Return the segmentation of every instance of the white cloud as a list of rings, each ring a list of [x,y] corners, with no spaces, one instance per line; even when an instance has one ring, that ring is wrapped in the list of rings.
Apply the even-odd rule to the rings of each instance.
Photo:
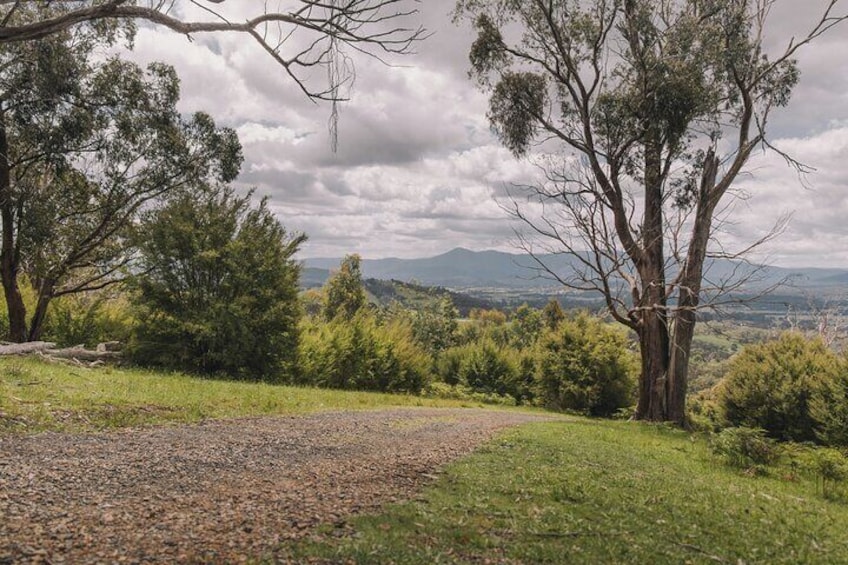
[[[421,21],[436,35],[417,47],[418,54],[392,61],[403,66],[387,67],[370,58],[354,55],[357,73],[350,103],[341,106],[340,151],[332,155],[327,130],[330,106],[310,103],[275,62],[246,36],[227,34],[196,36],[193,41],[163,29],[141,28],[134,57],[138,61],[166,60],[176,67],[183,83],[182,111],[206,110],[221,124],[236,127],[244,146],[246,161],[241,182],[270,197],[275,210],[289,229],[306,231],[311,238],[301,255],[340,255],[356,251],[368,257],[428,255],[458,246],[473,248],[508,248],[513,226],[496,201],[511,185],[528,182],[539,173],[529,161],[519,161],[497,143],[487,124],[487,100],[467,77],[468,50],[474,34],[449,22],[454,0],[428,0],[419,4]],[[775,145],[817,169],[804,186],[776,153],[755,156],[739,184],[752,198],[736,205],[728,242],[738,246],[766,230],[783,211],[796,211],[790,230],[769,249],[775,262],[848,266],[848,232],[842,219],[848,216],[848,80],[848,35],[844,26],[798,52],[802,78],[789,107],[774,114],[771,133],[779,139]],[[810,2],[778,2],[773,12],[773,49],[784,47],[786,38],[807,28],[820,0]],[[245,4],[226,2],[224,7],[243,11]],[[320,85],[324,75],[310,77]]]

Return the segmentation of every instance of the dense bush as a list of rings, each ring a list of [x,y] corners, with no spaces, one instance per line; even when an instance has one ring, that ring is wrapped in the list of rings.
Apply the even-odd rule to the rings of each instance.
[[[431,364],[430,357],[413,341],[411,325],[403,319],[394,319],[381,323],[373,316],[363,311],[349,320],[338,317],[327,323],[311,319],[302,324],[300,351],[300,370],[296,383],[329,388],[394,392],[419,393],[428,381]]]
[[[458,312],[449,298],[444,298],[438,301],[424,306],[413,313],[411,317],[414,338],[422,347],[432,355],[436,356],[456,343],[458,324],[457,320]]]
[[[436,365],[437,377],[446,384],[464,387],[473,392],[485,395],[493,395],[507,396],[519,403],[528,403],[534,396],[535,359],[529,354],[513,348],[500,346],[490,339],[482,339],[446,350],[440,356]]]
[[[151,217],[142,230],[140,268],[144,274],[137,277],[138,322],[131,349],[134,359],[141,364],[163,366],[210,374],[221,374],[254,380],[282,381],[295,371],[300,310],[297,295],[299,267],[291,257],[305,237],[288,235],[263,201],[257,206],[251,206],[250,195],[238,198],[229,187],[181,196]]]
[[[798,333],[786,333],[776,340],[756,345],[747,346],[730,362],[727,374],[718,388],[718,400],[726,420],[730,425],[764,429],[770,437],[781,440],[816,441],[816,422],[811,411],[811,399],[828,383],[836,379],[841,365],[837,356],[819,339],[808,339]],[[831,418],[826,413],[840,407],[821,398],[816,415],[824,420],[827,436],[832,439],[844,439],[844,435],[834,428],[845,414],[845,407]],[[831,391],[838,397],[839,389],[836,385]]]
[[[323,297],[324,301],[323,310],[325,321],[331,321],[339,317],[345,319],[351,319],[368,304],[366,293],[363,285],[361,271],[361,258],[357,253],[345,257],[342,261],[338,270],[326,282],[323,289]]]
[[[538,373],[539,391],[539,401],[548,408],[575,410],[598,416],[608,416],[633,403],[635,360],[628,348],[625,333],[583,313],[574,319],[561,321],[557,329],[546,334],[541,340]]]

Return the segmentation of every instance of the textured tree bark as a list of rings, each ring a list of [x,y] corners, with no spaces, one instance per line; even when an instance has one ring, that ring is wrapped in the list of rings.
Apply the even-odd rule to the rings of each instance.
[[[54,287],[52,283],[44,283],[39,290],[38,300],[29,324],[28,341],[38,341],[42,336],[48,308],[53,295]]]
[[[8,141],[4,114],[0,110],[0,219],[2,223],[2,242],[0,246],[0,277],[4,291],[9,320],[8,340],[19,343],[27,341],[26,308],[18,284],[19,257],[14,235],[16,215],[12,191]]]
[[[645,148],[645,207],[642,238],[643,257],[638,266],[641,283],[641,298],[638,304],[640,321],[638,330],[642,361],[641,387],[636,419],[654,421],[667,421],[667,386],[669,355],[669,335],[666,305],[665,269],[663,219],[662,158],[662,145],[659,134],[652,124],[648,124]]]
[[[685,406],[688,383],[688,373],[691,348],[697,316],[704,264],[708,246],[714,209],[717,203],[715,191],[719,160],[711,150],[706,157],[700,185],[692,236],[686,260],[680,275],[677,307],[671,345],[671,354],[669,370],[668,419],[681,425],[686,423]]]

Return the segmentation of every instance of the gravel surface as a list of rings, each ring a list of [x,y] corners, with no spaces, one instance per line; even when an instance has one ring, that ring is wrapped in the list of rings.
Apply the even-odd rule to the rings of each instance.
[[[287,540],[309,535],[320,524],[331,524],[343,533],[347,515],[376,509],[381,504],[410,497],[446,463],[469,452],[502,428],[544,418],[525,414],[483,410],[397,409],[380,411],[323,413],[305,417],[237,419],[187,426],[138,429],[90,435],[48,434],[0,437],[0,563],[100,563],[241,562],[259,557],[273,557],[276,549]]]

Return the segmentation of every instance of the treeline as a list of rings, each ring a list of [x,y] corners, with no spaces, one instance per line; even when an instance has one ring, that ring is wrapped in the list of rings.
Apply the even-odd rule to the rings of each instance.
[[[200,209],[188,199],[173,207],[152,227],[144,248],[150,269],[122,288],[80,299],[57,301],[47,324],[48,335],[62,343],[89,343],[116,338],[125,340],[127,360],[132,363],[218,377],[333,388],[419,394],[510,404],[536,405],[608,417],[633,403],[636,363],[625,333],[585,313],[567,315],[554,300],[541,310],[523,305],[508,316],[497,310],[472,309],[469,319],[460,319],[454,305],[446,298],[436,299],[419,309],[408,309],[399,304],[383,307],[368,302],[356,255],[347,257],[322,289],[296,294],[298,265],[289,258],[300,240],[287,239],[282,231],[266,230],[264,241],[256,222],[265,219],[270,227],[276,225],[263,207],[251,211],[245,200],[226,195]],[[228,222],[220,207],[228,202],[225,212],[242,214],[238,222]]]

